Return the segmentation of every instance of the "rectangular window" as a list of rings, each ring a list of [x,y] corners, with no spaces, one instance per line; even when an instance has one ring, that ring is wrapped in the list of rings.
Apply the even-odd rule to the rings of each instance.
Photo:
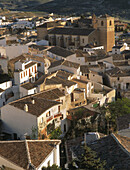
[[[33,66],[32,68],[32,73],[33,71]]]
[[[24,73],[24,78],[25,76],[25,71]]]
[[[66,132],[66,124],[64,124],[64,132]]]
[[[50,159],[47,164],[48,168],[50,165]]]
[[[23,77],[22,72],[21,74],[21,80]]]
[[[82,43],[84,43],[84,39],[82,39]]]
[[[41,65],[41,63],[38,63],[38,67],[42,66]]]
[[[35,74],[37,72],[36,65],[35,67]]]
[[[60,106],[58,106],[58,112],[60,112]]]
[[[41,123],[43,123],[43,118],[42,116]]]
[[[31,71],[29,67],[29,78],[31,75]]]

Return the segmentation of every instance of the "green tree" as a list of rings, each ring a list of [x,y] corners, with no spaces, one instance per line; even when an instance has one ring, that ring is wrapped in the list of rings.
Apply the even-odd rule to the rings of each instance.
[[[52,139],[58,139],[62,133],[61,128],[59,126],[58,128],[51,132],[51,133],[49,138]]]
[[[79,160],[75,163],[78,165],[79,169],[83,169],[87,170],[85,169],[92,170],[102,170],[106,169],[103,167],[106,165],[106,161],[101,161],[99,157],[98,159],[97,156],[96,152],[92,151],[90,147],[86,146],[84,148],[84,154],[81,155],[80,159],[77,159]],[[74,163],[74,161],[72,164],[73,164],[71,169],[77,169],[73,167]]]
[[[56,165],[54,164],[51,166],[47,167],[43,167],[42,170],[63,170]]]
[[[117,128],[117,124],[116,122],[118,118],[118,117],[122,116],[126,114],[130,114],[130,99],[126,98],[121,98],[123,99],[117,99],[117,101],[109,103],[105,106],[102,106],[100,109],[101,114],[104,114],[108,125],[109,127],[107,128],[111,127],[112,127],[112,128],[115,132]]]
[[[32,126],[31,131],[30,138],[33,139],[37,139],[38,137],[38,128],[36,126]]]

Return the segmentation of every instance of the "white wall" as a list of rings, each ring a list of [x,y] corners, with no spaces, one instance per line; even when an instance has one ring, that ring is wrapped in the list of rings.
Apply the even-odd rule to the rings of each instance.
[[[0,107],[2,107],[5,102],[5,91],[4,91],[0,93]]]
[[[20,86],[19,89],[20,94],[20,98],[21,98],[28,95],[34,94],[38,91],[37,90],[36,88],[31,88],[33,89],[28,90]]]
[[[6,58],[0,57],[0,65],[3,72],[8,74],[8,59]]]
[[[60,166],[60,157],[59,144],[58,144],[49,155],[44,161],[45,162],[41,162],[43,163],[36,169],[38,170],[42,170],[43,167],[48,167],[48,161],[50,161],[50,165],[51,167],[54,163],[55,164],[59,166]]]
[[[32,130],[31,130],[33,126],[36,127],[37,127],[37,117],[31,114],[17,108],[8,104],[7,105],[2,107],[1,110],[1,120],[2,120],[4,124],[4,128],[8,131],[13,132],[11,133],[16,133],[20,139],[24,139],[24,135],[26,132],[29,136],[32,132]]]
[[[33,76],[35,82],[35,78],[37,75],[36,76],[37,70],[37,63],[28,68],[22,71],[18,72],[14,72],[14,78],[15,84],[19,84],[17,85],[24,83],[24,82],[28,82],[30,78],[32,78]],[[29,74],[29,68],[30,70],[31,77]],[[36,67],[36,73],[35,70],[35,65]],[[25,71],[25,75],[24,77],[24,73]],[[21,75],[22,73],[22,77],[21,79]],[[33,72],[32,70],[33,67]],[[27,75],[26,73],[27,70]]]
[[[14,45],[8,46],[0,47],[0,51],[1,55],[2,55],[9,58],[9,60],[18,56],[19,56],[24,53],[28,53],[28,46],[26,45],[16,45],[12,44]]]
[[[12,85],[12,81],[6,81],[8,82],[1,83],[0,86],[1,89],[6,90],[6,89],[11,87]]]
[[[1,46],[4,45],[2,46],[6,45],[6,39],[4,38],[2,39],[0,39],[0,46]]]

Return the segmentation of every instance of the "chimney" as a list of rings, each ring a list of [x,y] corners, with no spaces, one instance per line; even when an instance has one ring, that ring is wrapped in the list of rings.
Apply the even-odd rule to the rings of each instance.
[[[29,105],[25,104],[24,109],[27,113],[28,111],[28,106]]]
[[[31,100],[32,104],[35,104],[35,101],[32,97]]]

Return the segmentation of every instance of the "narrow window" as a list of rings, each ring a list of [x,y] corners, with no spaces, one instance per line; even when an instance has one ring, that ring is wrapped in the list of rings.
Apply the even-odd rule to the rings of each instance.
[[[35,74],[37,72],[36,65],[35,67]]]
[[[102,22],[101,20],[101,26],[105,25],[104,24],[103,20]]]
[[[66,132],[66,124],[64,124],[64,132]]]
[[[60,112],[60,106],[58,106],[58,112]]]
[[[50,166],[50,159],[47,164],[48,166],[49,168]]]

